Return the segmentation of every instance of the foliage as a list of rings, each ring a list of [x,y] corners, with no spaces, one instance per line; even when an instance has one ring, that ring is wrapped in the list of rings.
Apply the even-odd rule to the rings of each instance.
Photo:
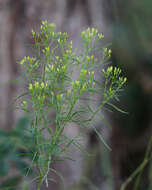
[[[55,24],[48,24],[47,21],[43,21],[39,32],[32,31],[32,35],[35,43],[33,47],[35,55],[34,57],[24,57],[20,62],[25,74],[27,82],[26,92],[18,98],[22,99],[21,109],[23,109],[31,119],[29,131],[33,137],[33,140],[36,148],[33,159],[33,167],[37,168],[39,175],[39,179],[38,190],[40,190],[43,181],[48,187],[48,173],[52,170],[51,165],[57,160],[70,159],[67,154],[70,146],[74,146],[83,151],[85,151],[79,140],[80,135],[86,132],[87,128],[90,128],[95,131],[104,144],[108,147],[101,135],[93,125],[93,121],[97,113],[107,105],[112,106],[117,109],[110,101],[113,99],[119,100],[118,96],[126,80],[126,78],[121,77],[121,70],[108,65],[108,61],[111,54],[111,50],[105,47],[100,47],[100,43],[103,38],[103,34],[99,33],[97,29],[89,28],[81,33],[81,37],[83,46],[83,50],[79,53],[74,49],[67,33],[55,32]],[[76,136],[72,138],[67,137],[64,132],[65,128],[69,127],[73,123],[80,127],[80,134],[76,134]],[[103,98],[98,108],[96,109],[91,106],[86,104],[87,101],[93,101],[93,94],[98,94],[104,97]],[[97,69],[105,79],[103,83],[99,82],[94,74]],[[94,57],[96,51],[99,55],[99,59]],[[105,69],[101,70],[101,65],[106,65],[107,64]],[[73,72],[77,72],[77,77],[75,80]],[[52,113],[56,113],[54,117],[51,117]]]
[[[33,136],[29,133],[27,129],[29,124],[29,120],[26,118],[21,118],[18,122],[16,128],[10,131],[8,131],[0,130],[0,177],[3,181],[0,185],[0,189],[15,190],[16,188],[20,183],[22,179],[27,173],[31,174],[33,170],[29,170],[30,165],[28,163],[32,161],[34,148]],[[14,170],[15,169],[17,170],[16,175],[17,176],[10,176],[9,173]],[[2,179],[4,178],[5,180]]]

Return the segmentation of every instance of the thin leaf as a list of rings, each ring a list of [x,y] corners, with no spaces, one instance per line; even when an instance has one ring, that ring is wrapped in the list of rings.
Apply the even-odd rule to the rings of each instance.
[[[107,144],[102,136],[93,125],[93,128],[96,133],[105,146],[107,149],[111,151],[111,149],[108,144]]]
[[[108,102],[107,103],[107,104],[114,108],[116,110],[120,112],[125,114],[129,114],[129,112],[126,112],[122,110],[113,104],[112,104]]]

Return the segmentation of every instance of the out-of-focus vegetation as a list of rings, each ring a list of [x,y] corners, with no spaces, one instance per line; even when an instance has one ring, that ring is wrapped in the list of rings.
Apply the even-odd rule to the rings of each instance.
[[[31,165],[33,158],[34,152],[34,148],[33,135],[29,133],[28,129],[29,125],[29,119],[25,118],[20,118],[15,128],[9,131],[0,130],[0,178],[2,181],[0,185],[0,189],[15,190],[19,187],[22,181],[27,174],[31,175],[33,171],[32,170]]]

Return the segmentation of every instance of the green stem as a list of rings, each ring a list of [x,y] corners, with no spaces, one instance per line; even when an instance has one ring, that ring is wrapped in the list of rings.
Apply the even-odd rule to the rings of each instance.
[[[150,157],[150,154],[152,146],[152,136],[151,136],[149,141],[147,149],[145,155],[144,160],[145,160],[149,159],[147,158]],[[144,168],[139,172],[139,176],[138,174],[137,179],[135,182],[135,184],[133,190],[138,190],[139,185],[140,181]]]
[[[145,167],[148,163],[151,158],[150,159],[150,154],[152,146],[152,136],[151,136],[149,141],[145,156],[143,161],[139,166],[131,175],[122,185],[120,190],[125,190],[125,189],[130,182],[138,175],[137,179],[134,186],[134,190],[136,190],[138,188],[140,179],[141,177],[141,175]]]
[[[40,190],[43,182],[43,178],[41,177],[38,185],[38,189],[36,190]]]

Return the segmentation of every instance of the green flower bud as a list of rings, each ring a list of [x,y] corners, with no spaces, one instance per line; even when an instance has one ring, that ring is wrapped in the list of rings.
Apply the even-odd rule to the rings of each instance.
[[[50,30],[54,30],[56,26],[54,23],[50,23],[52,24],[48,24],[48,26]]]

